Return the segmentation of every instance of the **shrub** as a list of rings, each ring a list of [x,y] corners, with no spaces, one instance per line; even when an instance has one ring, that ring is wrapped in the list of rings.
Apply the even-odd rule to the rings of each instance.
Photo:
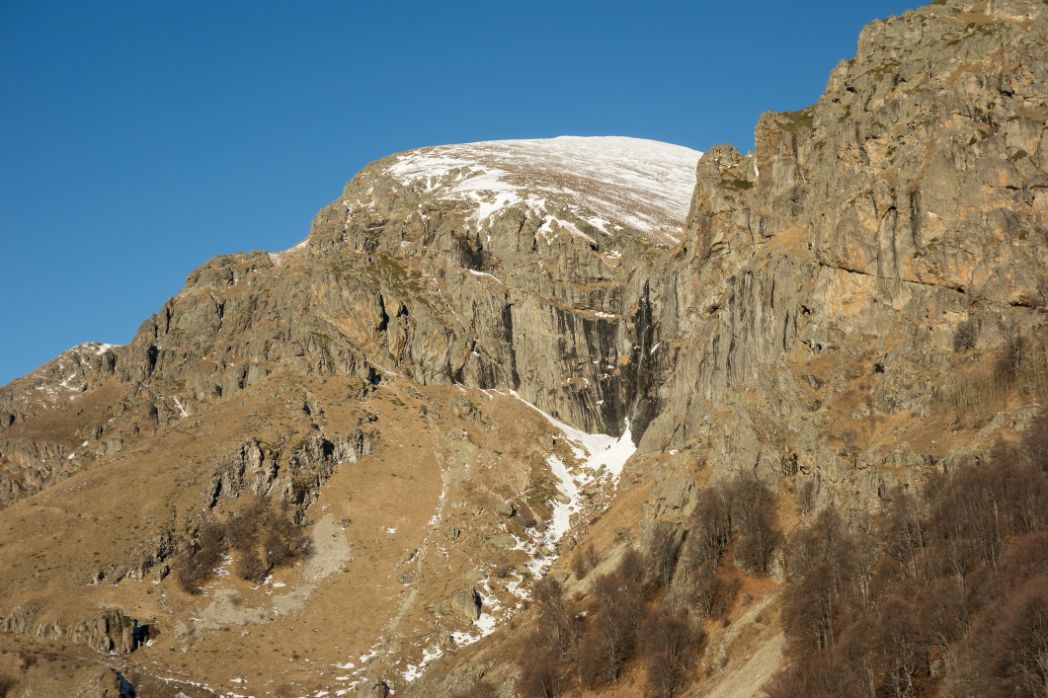
[[[736,548],[736,559],[742,566],[750,571],[762,574],[766,572],[773,551],[778,544],[779,536],[773,522],[773,512],[774,500],[771,490],[753,474],[739,475],[728,486],[728,498],[730,513],[731,531],[740,535]]]
[[[969,318],[959,324],[956,329],[953,338],[953,351],[958,352],[967,351],[972,349],[976,346],[979,330],[979,325],[976,319]]]
[[[177,575],[180,585],[189,593],[198,594],[220,564],[224,555],[231,549],[238,555],[234,571],[243,579],[257,583],[262,582],[272,569],[309,554],[310,541],[303,526],[295,523],[292,512],[285,507],[274,508],[261,498],[256,498],[226,522],[211,522],[204,526],[183,560]]]
[[[647,614],[639,630],[640,648],[647,674],[647,683],[652,694],[660,698],[672,698],[684,685],[685,673],[693,663],[696,649],[702,638],[701,631],[693,627],[687,615],[678,616],[657,606]]]
[[[716,566],[711,562],[705,562],[700,567],[693,571],[690,581],[692,599],[701,615],[708,618],[723,618],[736,597],[740,586],[739,580],[734,577],[727,579],[718,574]]]
[[[567,685],[555,655],[550,652],[545,638],[537,634],[528,639],[520,655],[519,666],[520,671],[516,686],[518,694],[526,698],[555,698],[562,694]]]
[[[617,673],[609,671],[610,651],[606,637],[594,625],[587,625],[581,636],[576,657],[576,670],[580,684],[585,688],[592,690],[600,689],[612,683],[617,677]]]
[[[749,571],[764,575],[768,570],[772,555],[779,542],[779,535],[773,524],[770,511],[766,509],[751,511],[746,528],[740,537],[736,549],[736,559],[740,565]]]
[[[700,492],[689,526],[689,541],[685,554],[690,568],[694,569],[709,561],[716,564],[737,534],[736,560],[750,572],[765,573],[780,537],[774,525],[773,511],[774,499],[772,491],[752,474],[742,474],[726,484],[708,488]]]
[[[599,576],[593,583],[594,604],[591,609],[578,645],[577,666],[580,683],[589,688],[597,688],[612,683],[618,679],[625,663],[634,656],[636,647],[636,630],[644,614],[645,594],[643,560],[634,548],[628,548],[614,572]]]
[[[177,576],[180,586],[187,592],[194,595],[201,593],[204,584],[212,578],[215,569],[219,566],[226,551],[226,543],[222,527],[216,523],[208,523],[199,533],[197,539],[186,554]]]
[[[600,646],[604,647],[606,659],[605,676],[610,683],[619,677],[623,664],[633,656],[635,648],[635,633],[643,611],[643,600],[640,584],[621,570],[598,578],[594,591],[598,601],[590,626],[601,638]]]
[[[995,367],[995,375],[1002,384],[1011,385],[1019,375],[1023,367],[1026,350],[1026,343],[1024,337],[1018,333],[1013,333],[1007,338],[1004,350],[997,360]]]
[[[986,695],[1002,698],[1016,696],[1044,696],[1048,685],[1048,578],[1040,577],[1028,582],[1010,595],[1004,603],[999,618],[988,631],[983,642],[986,650],[980,656],[986,678]]]
[[[237,572],[240,577],[259,584],[275,568],[308,554],[310,542],[303,526],[295,523],[293,515],[286,507],[274,508],[261,498],[256,498],[228,522],[227,529],[234,548],[238,552]]]
[[[689,551],[693,564],[700,564],[706,561],[718,562],[730,542],[732,530],[731,512],[720,488],[708,488],[700,492],[696,506],[691,518],[689,536]]]
[[[584,547],[581,547],[576,550],[572,560],[572,569],[576,579],[582,579],[599,563],[599,559],[592,544],[588,544]]]
[[[578,640],[578,630],[574,613],[564,598],[561,584],[551,577],[547,576],[542,579],[534,586],[533,598],[538,610],[538,624],[545,637],[553,639],[558,653],[563,656],[575,648]]]

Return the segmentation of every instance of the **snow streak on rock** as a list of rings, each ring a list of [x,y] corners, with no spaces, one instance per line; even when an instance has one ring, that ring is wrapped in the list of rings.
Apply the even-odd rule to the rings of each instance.
[[[538,534],[530,541],[522,541],[518,546],[531,554],[530,570],[535,577],[542,577],[558,557],[557,545],[570,528],[572,518],[582,509],[581,492],[587,485],[606,478],[610,481],[613,488],[617,486],[624,464],[636,450],[628,423],[624,432],[620,437],[586,433],[559,420],[523,399],[513,390],[513,396],[540,414],[563,434],[571,447],[576,463],[573,469],[569,468],[559,456],[548,455],[547,462],[557,482],[558,493],[562,496],[554,505],[551,520],[543,534]]]

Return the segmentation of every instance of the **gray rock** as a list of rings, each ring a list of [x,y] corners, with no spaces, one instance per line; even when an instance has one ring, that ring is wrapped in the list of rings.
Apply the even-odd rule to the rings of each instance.
[[[456,614],[471,621],[471,622],[480,619],[482,599],[474,587],[457,592],[451,597],[450,602]]]

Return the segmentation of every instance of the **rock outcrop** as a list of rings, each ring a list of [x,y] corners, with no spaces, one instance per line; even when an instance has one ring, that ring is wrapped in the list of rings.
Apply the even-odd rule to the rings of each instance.
[[[665,352],[656,419],[641,445],[653,448],[702,444],[697,455],[727,470],[753,467],[768,477],[799,472],[828,485],[828,496],[874,497],[888,485],[921,480],[923,468],[976,446],[959,426],[967,416],[953,412],[959,389],[981,385],[980,364],[999,359],[1020,344],[1028,354],[989,398],[994,412],[1044,402],[1048,239],[1048,111],[1048,13],[1042,3],[981,3],[943,2],[869,25],[861,34],[857,56],[834,69],[822,99],[799,112],[765,114],[757,125],[755,154],[743,155],[727,145],[713,148],[702,158],[685,240],[670,262],[670,272],[652,270],[657,322]],[[956,351],[955,338],[965,322],[980,329],[977,349]],[[917,426],[936,422],[955,432],[954,438],[923,439]],[[1020,394],[1009,403],[1008,389]]]
[[[0,631],[58,642],[69,642],[86,646],[104,654],[126,654],[134,651],[149,639],[150,627],[127,615],[120,609],[103,609],[91,618],[72,625],[60,621],[42,620],[40,610],[34,606],[24,606],[15,609],[0,619]]]

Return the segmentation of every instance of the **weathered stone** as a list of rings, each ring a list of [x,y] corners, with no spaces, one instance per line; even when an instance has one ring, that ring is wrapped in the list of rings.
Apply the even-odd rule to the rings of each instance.
[[[474,621],[480,618],[481,606],[481,598],[476,589],[472,587],[455,593],[450,600],[455,613],[471,621]]]

